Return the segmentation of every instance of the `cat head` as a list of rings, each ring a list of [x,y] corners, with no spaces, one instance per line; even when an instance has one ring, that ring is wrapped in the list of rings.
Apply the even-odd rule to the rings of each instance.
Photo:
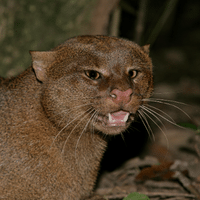
[[[32,61],[32,65],[37,78],[41,83],[42,87],[42,103],[47,116],[58,126],[62,128],[68,123],[73,122],[84,124],[84,128],[92,126],[92,128],[107,134],[118,134],[125,130],[133,120],[144,98],[149,98],[153,89],[152,63],[148,54],[149,46],[141,47],[135,43],[128,40],[105,36],[79,36],[68,40],[50,51],[45,52],[31,51]]]

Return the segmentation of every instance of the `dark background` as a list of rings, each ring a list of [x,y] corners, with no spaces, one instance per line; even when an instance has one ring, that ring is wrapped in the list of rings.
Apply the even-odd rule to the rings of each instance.
[[[71,37],[84,34],[97,34],[114,35],[136,41],[139,45],[151,44],[151,55],[154,64],[155,82],[165,82],[169,84],[177,83],[181,81],[191,78],[199,83],[200,66],[200,61],[199,57],[200,53],[199,47],[200,43],[200,0],[195,0],[191,1],[187,0],[165,0],[161,1],[157,0],[77,0],[36,0],[32,1],[20,0],[2,0],[0,3],[0,56],[1,63],[0,68],[0,75],[6,77],[14,76],[20,73],[30,65],[30,61],[29,50],[49,50]]]
[[[7,77],[15,76],[25,70],[31,63],[31,59],[29,54],[29,50],[49,50],[73,36],[87,34],[97,34],[112,35],[130,39],[142,45],[147,44],[151,44],[151,50],[150,55],[153,61],[154,67],[155,97],[159,93],[162,98],[171,99],[185,102],[198,107],[200,102],[200,29],[200,0],[106,0],[36,0],[32,1],[22,0],[2,0],[0,3],[0,76]],[[105,163],[107,163],[109,170],[113,169],[111,164],[118,162],[114,166],[120,165],[124,160],[136,155],[143,147],[143,142],[148,140],[146,131],[139,120],[135,122],[134,129],[125,134],[125,142],[119,135],[111,140],[113,144],[109,145]],[[193,117],[189,122],[199,126],[199,111],[196,107],[192,109],[185,107],[184,109]],[[178,122],[182,122],[189,121],[175,109],[161,108],[170,111]],[[155,135],[157,129],[155,126]]]

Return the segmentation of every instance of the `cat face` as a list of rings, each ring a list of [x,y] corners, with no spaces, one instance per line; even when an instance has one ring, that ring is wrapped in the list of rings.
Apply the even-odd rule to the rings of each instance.
[[[152,64],[147,52],[147,47],[141,47],[132,42],[125,40],[112,37],[102,36],[80,36],[71,39],[49,52],[41,52],[46,56],[40,57],[41,53],[37,52],[31,53],[33,58],[33,67],[39,80],[43,82],[43,96],[42,100],[45,111],[49,117],[53,120],[56,125],[63,127],[67,124],[73,121],[85,127],[89,127],[107,134],[118,134],[124,131],[134,119],[140,105],[142,105],[142,99],[150,97],[153,88],[152,71]]]

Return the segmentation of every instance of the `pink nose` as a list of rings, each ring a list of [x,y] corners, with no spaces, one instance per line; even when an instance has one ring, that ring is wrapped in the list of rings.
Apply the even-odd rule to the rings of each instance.
[[[112,90],[110,94],[114,103],[119,104],[124,103],[122,104],[126,104],[130,101],[131,97],[132,92],[133,93],[132,89],[129,88],[129,89],[125,91],[121,91],[117,89]]]

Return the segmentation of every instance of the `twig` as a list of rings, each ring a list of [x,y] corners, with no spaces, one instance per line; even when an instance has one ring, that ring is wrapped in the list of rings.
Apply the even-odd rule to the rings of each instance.
[[[194,198],[196,197],[192,194],[180,193],[175,193],[159,192],[141,192],[141,194],[144,194],[150,198],[155,197],[160,197],[164,198],[163,197],[167,198],[172,197],[183,197],[190,198]],[[117,194],[113,195],[104,195],[105,198],[110,199],[121,199],[127,196],[128,195],[122,194]]]
[[[200,200],[200,196],[199,192],[195,189],[191,183],[191,181],[180,172],[178,171],[176,171],[173,177],[178,179],[186,189],[196,196],[197,199]]]
[[[110,28],[111,26],[110,31],[110,35],[113,36],[119,36],[119,30],[120,22],[121,12],[121,8],[120,6],[116,6],[116,8],[114,9],[112,18]]]
[[[141,0],[140,2],[138,15],[137,18],[136,26],[135,31],[135,37],[134,41],[139,44],[140,44],[142,35],[143,33],[144,28],[145,18],[147,3],[148,0]]]
[[[161,30],[165,24],[168,18],[176,6],[178,2],[178,0],[170,0],[167,5],[165,9],[165,10],[160,18],[157,23],[152,32],[147,41],[147,44],[151,44],[152,45],[155,41]]]
[[[195,144],[195,149],[199,157],[200,160],[200,144]]]
[[[120,1],[119,6],[120,4],[121,9],[124,10],[128,13],[134,16],[138,15],[137,14],[137,11],[134,9],[136,8],[134,8],[129,4],[125,1]]]

